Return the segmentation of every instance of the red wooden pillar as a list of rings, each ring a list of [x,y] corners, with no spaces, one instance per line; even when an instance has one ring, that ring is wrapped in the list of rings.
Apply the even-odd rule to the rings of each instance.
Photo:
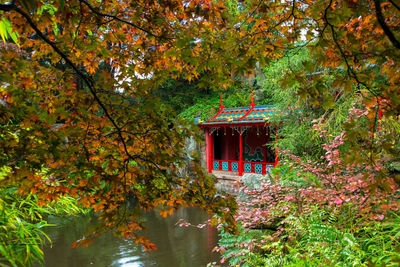
[[[263,152],[264,158],[263,162],[266,163],[267,163],[267,154],[268,152],[266,144],[268,143],[268,141],[269,137],[267,136],[268,132],[267,133],[267,128],[264,128],[265,131],[266,132],[260,135],[264,137],[261,138],[264,138],[265,142],[263,145]]]
[[[208,128],[208,144],[207,142],[208,150],[208,156],[207,154],[208,160],[208,173],[211,173],[212,171],[213,161],[212,157],[213,153],[213,140],[211,132],[211,128]]]
[[[242,176],[243,172],[243,141],[241,127],[239,127],[239,133],[240,131],[239,140],[239,169],[238,167],[239,172],[239,176]]]

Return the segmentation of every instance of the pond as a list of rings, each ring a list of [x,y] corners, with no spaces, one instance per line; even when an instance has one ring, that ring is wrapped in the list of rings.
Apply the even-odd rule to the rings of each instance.
[[[44,248],[45,266],[54,267],[73,267],[94,266],[98,267],[113,266],[141,266],[190,267],[205,266],[210,262],[219,262],[219,255],[211,250],[218,244],[217,230],[208,226],[202,229],[191,227],[180,227],[174,224],[181,218],[194,224],[202,223],[207,220],[207,214],[203,211],[196,208],[181,209],[166,219],[153,212],[145,214],[148,227],[147,237],[157,246],[157,251],[146,252],[132,240],[120,239],[116,238],[110,233],[105,234],[96,239],[94,244],[89,245],[89,248],[71,248],[72,242],[81,238],[83,234],[91,225],[95,223],[96,217],[92,216],[83,216],[63,218],[49,217],[48,222],[57,225],[49,228],[47,232],[52,241],[52,247],[48,246]]]

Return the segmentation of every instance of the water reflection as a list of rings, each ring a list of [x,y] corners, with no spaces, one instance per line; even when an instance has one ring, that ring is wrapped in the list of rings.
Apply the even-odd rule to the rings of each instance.
[[[134,267],[138,267],[143,266],[140,262],[140,257],[126,257],[119,259],[113,262],[112,266],[119,266]]]
[[[196,208],[189,208],[185,209],[181,209],[175,214],[169,218],[165,219],[154,213],[149,213],[145,216],[148,224],[148,231],[147,235],[152,242],[156,244],[158,250],[150,253],[144,251],[142,247],[136,245],[134,241],[122,239],[118,239],[109,234],[103,235],[96,239],[95,243],[86,248],[71,248],[72,242],[82,237],[82,234],[95,222],[96,218],[91,216],[68,218],[49,218],[49,222],[58,225],[48,230],[49,236],[53,242],[52,248],[47,247],[44,249],[45,255],[45,266],[69,267],[94,266],[102,267],[109,266],[122,266],[126,267],[149,266],[162,266],[171,267],[180,266],[184,267],[191,266],[204,266],[210,262],[219,260],[219,255],[210,251],[217,244],[217,234],[215,229],[208,227],[201,229],[190,227],[179,227],[174,224],[181,218],[194,224],[203,223],[207,218],[206,213]]]

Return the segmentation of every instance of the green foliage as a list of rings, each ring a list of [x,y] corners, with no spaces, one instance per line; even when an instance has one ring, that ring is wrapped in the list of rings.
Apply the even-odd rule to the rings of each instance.
[[[325,210],[315,205],[310,213],[298,216],[294,215],[287,217],[277,231],[265,230],[253,230],[247,231],[242,228],[238,236],[222,232],[219,244],[223,257],[227,259],[231,265],[242,264],[239,266],[372,266],[397,266],[400,262],[400,216],[394,213],[386,222],[377,222],[355,227],[359,222],[352,217],[353,210],[343,213],[336,210]]]
[[[156,95],[159,96],[162,101],[172,107],[175,113],[178,114],[191,107],[197,103],[197,100],[203,96],[207,97],[210,93],[209,89],[200,88],[196,81],[189,82],[185,80],[180,80],[168,79],[160,86],[159,86],[155,92]]]
[[[223,258],[228,258],[230,266],[235,266],[241,264],[246,267],[259,266],[265,259],[259,254],[254,252],[248,245],[255,244],[254,240],[255,241],[261,239],[265,231],[257,230],[246,230],[240,227],[238,235],[233,235],[229,233],[222,230],[220,233],[221,240],[220,238],[219,246],[224,248],[225,251],[221,254]]]
[[[324,153],[320,145],[327,141],[313,130],[313,124],[323,121],[322,128],[333,135],[337,135],[343,131],[343,123],[348,119],[348,111],[352,106],[353,98],[340,94],[333,83],[332,75],[341,76],[340,72],[322,71],[315,67],[307,48],[303,48],[286,52],[284,57],[273,61],[265,68],[253,78],[234,77],[232,85],[223,91],[223,103],[225,107],[247,106],[250,102],[250,91],[254,89],[256,105],[273,104],[282,113],[287,112],[287,116],[280,116],[270,121],[272,123],[280,123],[278,147],[282,150],[289,150],[296,155],[301,155],[305,153],[312,159],[319,159]],[[212,91],[200,87],[197,82],[190,83],[180,80],[168,80],[165,84],[159,87],[157,93],[165,103],[172,106],[176,113],[186,120],[191,121],[198,117],[202,120],[206,120],[217,113],[220,102],[220,92]],[[325,99],[330,95],[336,95],[332,104],[320,105],[313,104],[314,99],[310,97],[301,102],[303,86],[294,76],[297,72],[309,69],[314,71],[310,77],[317,75],[321,81],[319,90],[326,95],[320,99]]]
[[[49,215],[71,215],[88,212],[76,206],[76,201],[69,197],[61,197],[58,202],[53,202],[41,207],[37,204],[38,200],[36,196],[32,194],[24,196],[18,195],[16,187],[0,187],[0,251],[0,266],[30,266],[35,262],[40,263],[43,259],[43,253],[41,248],[46,241],[52,242],[45,233],[43,229],[50,226],[43,217]]]
[[[0,21],[0,36],[5,44],[8,39],[12,39],[13,42],[17,44],[18,44],[18,33],[14,32],[11,23],[7,19],[3,17]]]
[[[288,229],[288,233],[294,233],[298,232],[297,242],[292,250],[307,257],[294,259],[295,262],[300,262],[304,264],[310,261],[314,264],[316,262],[319,264],[349,266],[360,266],[362,263],[362,259],[365,253],[360,248],[353,234],[343,230],[338,229],[336,223],[336,213],[326,213],[323,211],[317,209],[316,212],[303,217],[297,218],[292,216],[285,221],[289,225]]]
[[[311,109],[305,104],[299,102],[300,98],[298,94],[302,85],[294,80],[289,80],[288,77],[293,71],[297,71],[303,68],[303,64],[309,60],[309,55],[308,50],[304,49],[296,53],[292,52],[288,52],[286,56],[273,62],[264,69],[264,77],[260,77],[259,80],[263,93],[263,97],[267,98],[282,112],[289,111],[288,116],[276,118],[273,122],[277,123],[282,122],[279,132],[280,140],[279,138],[278,145],[281,150],[289,150],[298,155],[312,151],[317,157],[320,153],[319,146],[320,141],[316,135],[311,130],[313,125],[312,121],[320,115],[322,111],[314,112],[316,111]],[[304,142],[298,142],[301,138]]]
[[[320,70],[313,61],[307,48],[302,48],[286,52],[284,57],[271,62],[269,66],[264,69],[264,75],[258,77],[258,84],[261,84],[262,97],[269,100],[281,112],[287,112],[287,116],[281,116],[271,120],[271,122],[280,123],[278,146],[282,151],[290,151],[296,155],[301,155],[305,154],[312,159],[318,159],[325,153],[321,148],[321,144],[327,141],[313,130],[313,126],[317,123],[323,121],[323,129],[333,135],[337,135],[343,131],[343,123],[348,119],[348,112],[353,102],[353,98],[340,94],[333,83],[333,75],[341,76],[341,72],[332,73],[328,70]],[[321,95],[321,101],[326,100],[327,96],[336,95],[332,100],[333,104],[314,103],[316,99],[309,97],[303,96],[304,85],[299,81],[298,72],[303,72],[304,76],[308,79],[318,76],[320,83],[316,95],[324,94],[324,97]]]
[[[361,244],[361,248],[367,252],[369,257],[369,262],[376,265],[397,266],[400,264],[400,218],[399,214],[393,213],[391,217],[386,221],[382,223],[378,223],[378,222],[367,225],[355,233],[358,237],[358,238],[362,240]]]
[[[41,247],[44,243],[45,239],[49,240],[42,228],[49,226],[45,221],[41,220],[41,214],[44,210],[33,203],[30,197],[24,199],[15,197],[16,193],[14,188],[1,190],[0,207],[0,224],[2,231],[0,231],[0,252],[3,260],[13,266],[30,266],[36,261],[41,261],[43,258],[43,252],[41,251]]]
[[[199,94],[194,97],[194,104],[189,107],[179,114],[179,116],[189,121],[193,121],[197,117],[203,120],[209,119],[218,112],[218,109],[220,105],[220,92],[213,91],[208,94]],[[235,107],[248,106],[250,103],[251,89],[245,85],[238,82],[236,86],[228,88],[226,91],[223,91],[223,105],[226,107]],[[257,105],[265,104],[265,101],[260,101]]]
[[[182,112],[180,114],[181,117],[189,121],[193,121],[196,117],[200,117],[200,119],[205,120],[210,118],[210,116],[211,116],[217,112],[219,104],[219,96],[215,93],[214,93],[210,95],[203,95],[201,98],[200,96],[196,97],[196,99],[195,104],[189,107]]]
[[[308,172],[304,173],[300,176],[298,170],[292,168],[286,161],[283,161],[277,166],[271,170],[272,177],[278,178],[280,179],[270,179],[272,183],[278,182],[282,186],[286,186],[294,188],[303,188],[307,187],[311,185],[319,187],[321,183],[317,176],[313,174]]]

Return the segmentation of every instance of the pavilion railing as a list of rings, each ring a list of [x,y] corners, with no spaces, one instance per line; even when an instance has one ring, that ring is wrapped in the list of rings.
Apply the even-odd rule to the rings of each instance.
[[[246,173],[251,173],[262,174],[271,173],[271,169],[275,166],[274,165],[273,163],[253,162],[244,161],[243,164],[243,172]]]
[[[274,163],[254,162],[243,161],[242,163],[242,167],[243,173],[251,173],[262,174],[264,175],[268,173],[270,174],[271,173],[271,169],[273,168],[275,164]],[[239,161],[227,160],[219,160],[213,159],[212,162],[212,170],[223,171],[238,172],[239,170]]]
[[[227,160],[214,160],[216,159],[212,160],[213,163],[212,168],[213,166],[213,170],[226,171],[238,172],[239,170],[239,161]]]

